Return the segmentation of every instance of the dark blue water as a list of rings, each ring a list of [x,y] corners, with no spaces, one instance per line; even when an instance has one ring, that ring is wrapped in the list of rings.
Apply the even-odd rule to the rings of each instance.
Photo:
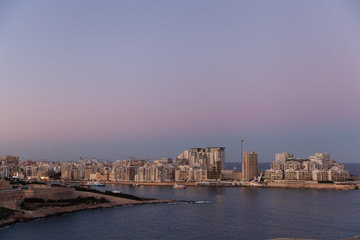
[[[37,239],[41,240],[76,239],[158,239],[162,240],[173,239],[177,240],[190,239],[265,239],[279,237],[326,239],[342,239],[360,234],[359,224],[360,220],[360,190],[349,191],[333,190],[277,189],[249,188],[200,188],[190,187],[186,189],[174,189],[170,187],[136,187],[128,185],[108,185],[104,188],[99,189],[117,190],[141,196],[186,200],[198,200],[198,203],[186,203],[132,206],[109,209],[92,210],[51,217],[30,222],[14,225],[0,231],[0,239]]]

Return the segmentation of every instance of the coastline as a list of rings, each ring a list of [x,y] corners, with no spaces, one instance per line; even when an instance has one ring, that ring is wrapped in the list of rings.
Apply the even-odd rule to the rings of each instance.
[[[303,189],[320,189],[339,190],[357,190],[360,188],[360,184],[358,183],[349,184],[333,183],[318,183],[310,181],[279,181],[275,182],[267,182],[265,187],[268,188],[282,188]]]
[[[84,197],[106,198],[109,202],[105,203],[95,204],[82,204],[64,207],[51,207],[38,209],[33,211],[19,210],[11,215],[5,219],[0,220],[0,229],[5,227],[16,223],[25,222],[31,221],[39,218],[43,218],[75,212],[86,210],[105,208],[110,208],[129,205],[159,204],[166,203],[170,203],[175,202],[175,200],[159,199],[149,200],[145,200],[141,201],[128,199],[111,196],[96,193],[76,191],[77,196]]]
[[[144,186],[172,186],[176,183],[174,182],[131,182],[119,181],[115,181],[103,180],[105,181],[100,181],[101,183],[108,184],[116,184],[125,185]],[[84,184],[88,182],[89,181],[81,180],[63,180],[62,183],[82,183]],[[191,186],[197,186],[196,183],[197,182],[178,182],[182,184],[180,185]]]
[[[119,182],[109,181],[103,181],[103,183],[108,184],[117,184],[128,185],[145,186],[172,186],[176,183],[174,182],[161,182],[157,183],[151,182],[123,182],[117,181]],[[181,182],[181,185],[190,186],[196,186],[196,182]]]
[[[280,181],[273,181],[263,182],[266,184],[260,185],[252,184],[248,182],[240,184],[238,181],[235,181],[230,184],[218,184],[215,182],[204,185],[200,185],[195,182],[183,182],[180,184],[189,187],[254,187],[271,188],[275,188],[310,189],[321,189],[344,190],[356,190],[360,189],[360,182],[348,183],[318,183],[317,181],[287,180],[282,180]],[[173,186],[176,182],[168,183],[151,183],[119,182],[105,181],[102,183],[109,184],[136,185],[137,186]]]
[[[250,182],[240,183],[240,181],[226,182],[229,184],[219,184],[216,182],[209,182],[209,184],[199,184],[195,182],[181,182],[181,186],[182,185],[189,187],[252,187],[275,188],[285,188],[308,189],[322,189],[345,190],[356,190],[360,189],[360,182],[358,181],[351,183],[347,182],[347,183],[340,182],[336,183],[319,183],[316,181],[290,180],[277,180],[275,181],[265,181],[262,185],[251,184]],[[163,182],[159,183],[153,182],[149,183],[139,182],[103,181],[102,183],[110,185],[116,184],[125,185],[131,185],[139,187],[142,186],[173,186],[176,182]],[[87,181],[64,181],[64,183],[84,183]]]

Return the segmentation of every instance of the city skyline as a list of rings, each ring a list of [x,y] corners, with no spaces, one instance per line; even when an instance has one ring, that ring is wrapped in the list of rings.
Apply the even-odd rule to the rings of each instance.
[[[85,159],[81,157],[78,161],[48,162],[44,161],[31,161],[33,160],[19,161],[19,156],[0,156],[0,179],[39,180],[60,179],[65,180],[127,182],[158,183],[194,182],[198,185],[214,183],[235,185],[231,181],[241,181],[243,184],[248,183],[252,186],[264,186],[261,182],[285,181],[348,181],[350,177],[349,171],[345,169],[345,165],[332,160],[329,153],[317,153],[306,158],[296,158],[293,153],[277,153],[274,161],[270,163],[270,169],[263,170],[259,170],[257,155],[254,151],[244,152],[240,171],[235,167],[232,169],[225,166],[225,147],[208,147],[206,148],[190,148],[182,152],[176,159],[168,158],[164,158],[153,161],[134,159],[102,162],[95,158],[91,159]],[[230,181],[226,183],[221,181]]]
[[[360,68],[360,31],[358,27],[360,4],[355,1],[338,2],[318,1],[243,2],[239,1],[127,2],[109,1],[105,4],[95,1],[80,2],[42,1],[1,1],[0,6],[0,110],[0,155],[19,155],[21,160],[77,161],[81,157],[115,160],[128,159],[133,156],[139,159],[156,159],[164,157],[175,157],[189,147],[226,146],[226,162],[240,162],[240,140],[244,139],[244,151],[258,153],[258,162],[272,162],[276,152],[291,152],[300,157],[327,151],[338,163],[359,162],[360,123]]]

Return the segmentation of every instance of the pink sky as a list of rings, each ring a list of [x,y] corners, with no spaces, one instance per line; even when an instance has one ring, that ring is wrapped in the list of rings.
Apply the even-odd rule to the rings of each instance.
[[[86,5],[68,2],[49,2],[3,1],[0,5],[0,110],[0,154],[15,154],[25,158],[57,160],[76,160],[82,155],[116,160],[122,156],[134,155],[140,158],[175,157],[186,148],[211,145],[227,146],[227,161],[236,161],[239,154],[239,143],[242,138],[247,139],[248,147],[262,154],[263,161],[272,161],[274,153],[286,151],[309,155],[315,152],[330,152],[336,160],[347,162],[360,162],[358,146],[360,137],[359,121],[360,87],[360,51],[359,4],[355,1],[338,2],[318,1],[239,2],[231,1],[224,3],[207,1],[200,5],[190,2],[174,3],[158,1],[158,6],[145,2],[110,2],[101,6],[90,0]],[[268,139],[276,139],[270,145]]]

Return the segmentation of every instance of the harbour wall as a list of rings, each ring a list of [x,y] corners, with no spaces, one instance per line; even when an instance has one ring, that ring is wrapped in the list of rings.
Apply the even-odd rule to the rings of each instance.
[[[303,181],[305,182],[267,182],[266,187],[283,188],[294,188],[298,189],[302,188],[309,189],[327,189],[346,190],[351,190],[358,189],[360,188],[360,184],[345,184],[327,183],[307,182]]]

